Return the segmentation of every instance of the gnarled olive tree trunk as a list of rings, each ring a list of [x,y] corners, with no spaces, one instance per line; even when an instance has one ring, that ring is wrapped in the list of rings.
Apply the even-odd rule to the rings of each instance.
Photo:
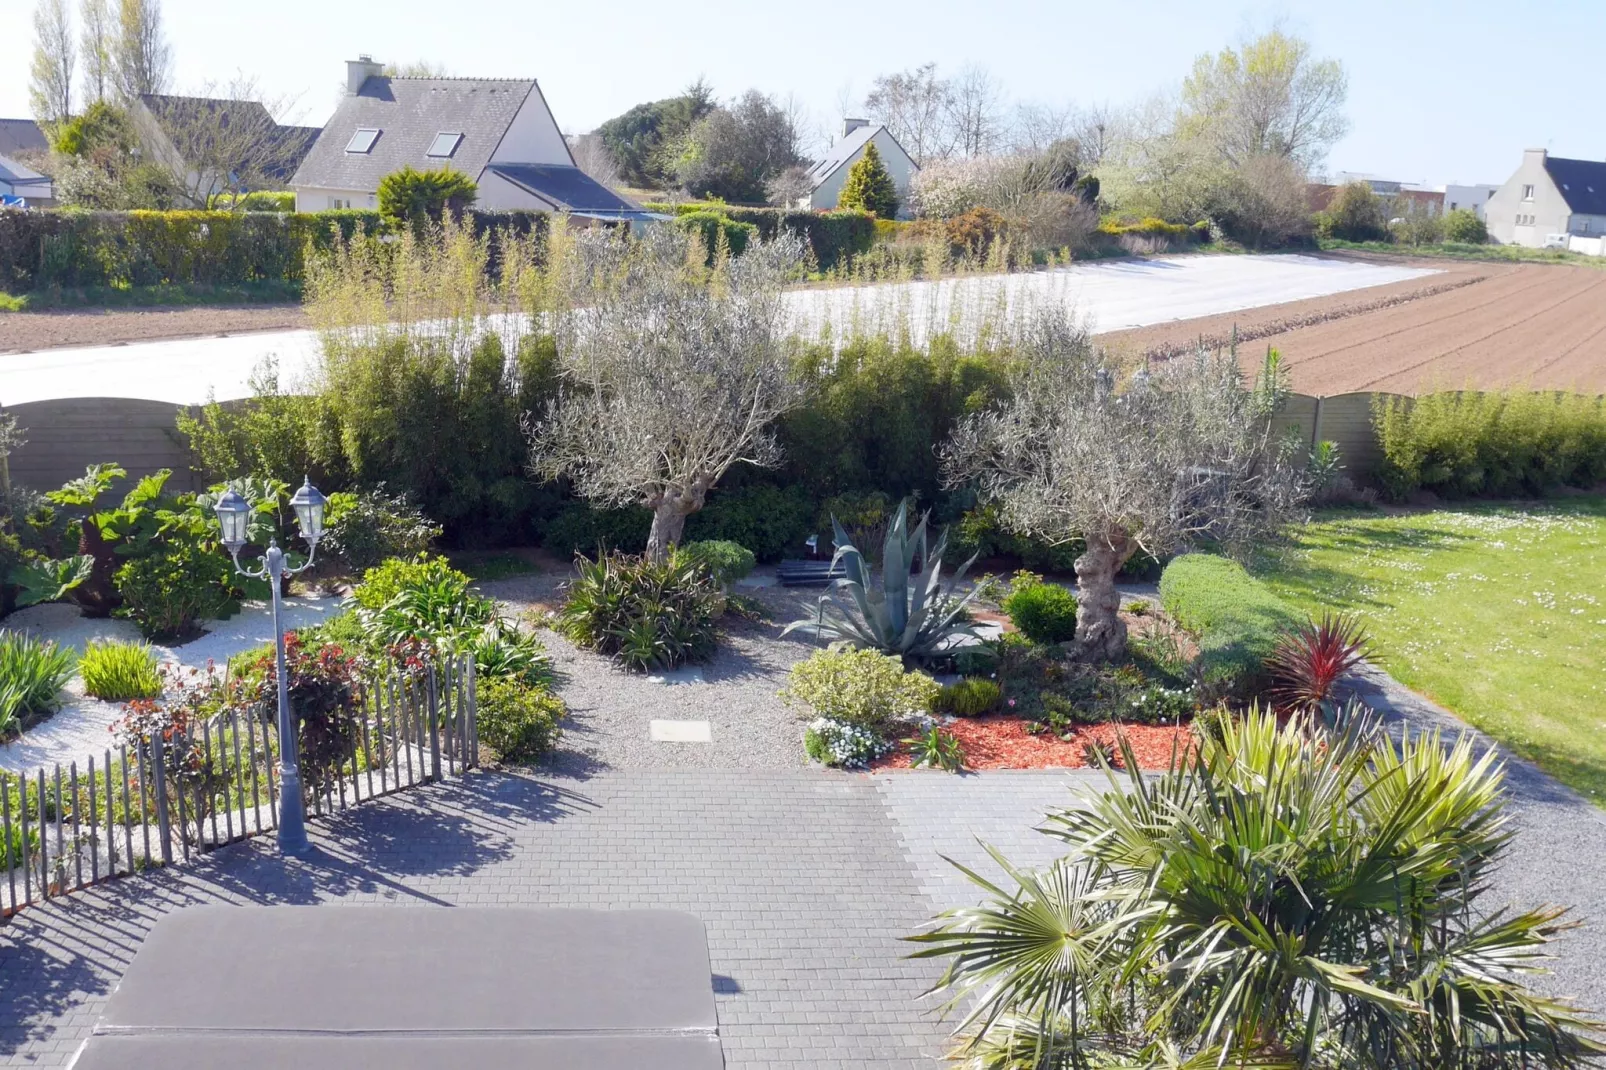
[[[672,548],[680,543],[687,517],[702,508],[706,499],[707,488],[704,480],[698,480],[689,490],[666,489],[648,498],[644,504],[654,512],[646,548],[646,556],[658,563],[667,558]]]
[[[1089,533],[1086,538],[1086,550],[1073,562],[1078,581],[1078,600],[1075,645],[1078,656],[1094,660],[1115,659],[1126,653],[1127,629],[1119,617],[1120,596],[1116,586],[1116,575],[1137,549],[1137,543],[1125,531],[1111,528],[1101,533]]]

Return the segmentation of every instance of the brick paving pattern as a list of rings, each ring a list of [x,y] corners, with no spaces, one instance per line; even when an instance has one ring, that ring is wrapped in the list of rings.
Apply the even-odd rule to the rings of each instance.
[[[628,772],[565,782],[487,773],[383,800],[314,827],[315,856],[304,862],[282,862],[267,842],[224,848],[195,866],[113,882],[23,913],[0,930],[0,1061],[21,1066],[63,1066],[90,1031],[104,1001],[157,916],[196,903],[366,903],[682,909],[706,922],[725,1053],[731,1068],[932,1067],[944,1048],[945,1029],[918,999],[937,974],[937,964],[909,961],[899,939],[931,913],[870,778],[821,773]],[[428,983],[428,963],[419,965],[420,983]]]

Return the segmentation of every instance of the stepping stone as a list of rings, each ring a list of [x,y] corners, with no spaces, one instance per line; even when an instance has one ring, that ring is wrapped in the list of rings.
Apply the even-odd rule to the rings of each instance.
[[[694,666],[687,666],[671,671],[651,674],[647,676],[647,682],[666,685],[693,684],[701,684],[705,682],[702,668]]]
[[[655,719],[650,721],[649,730],[650,737],[653,741],[679,743],[711,743],[711,726],[708,720],[663,720]]]

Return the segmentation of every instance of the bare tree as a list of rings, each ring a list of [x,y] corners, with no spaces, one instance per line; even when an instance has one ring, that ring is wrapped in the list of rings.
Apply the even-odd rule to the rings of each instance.
[[[241,78],[223,86],[205,86],[197,96],[148,95],[143,101],[144,111],[136,111],[142,126],[153,122],[161,134],[142,128],[142,142],[151,147],[150,158],[169,172],[178,197],[193,208],[206,208],[216,195],[284,187],[317,131],[308,128],[279,125],[272,113],[286,110],[292,102],[284,100],[264,100],[255,79]]]
[[[1000,147],[1004,139],[1002,85],[984,68],[975,65],[964,68],[949,84],[947,114],[953,151],[968,157],[988,155]]]
[[[601,136],[593,132],[568,138],[570,150],[580,170],[604,186],[615,189],[623,184],[623,180],[617,163]]]
[[[1236,49],[1226,49],[1214,56],[1200,55],[1183,86],[1182,133],[1206,138],[1227,161],[1237,165],[1258,156],[1283,156],[1310,168],[1320,164],[1328,148],[1346,132],[1349,123],[1341,112],[1347,96],[1347,78],[1339,61],[1314,59],[1309,43],[1275,28]]]
[[[755,244],[708,275],[691,237],[673,228],[655,227],[637,241],[598,229],[577,234],[562,269],[568,292],[555,329],[565,388],[540,419],[528,422],[532,469],[546,479],[568,478],[582,497],[601,505],[641,504],[654,512],[647,553],[661,560],[679,539],[687,516],[701,508],[709,491],[736,462],[773,465],[780,454],[770,425],[799,401],[799,388],[792,376],[787,307],[781,291],[802,263],[803,245],[793,234]]]
[[[1236,546],[1277,528],[1291,517],[1302,496],[1302,481],[1273,440],[1268,419],[1279,397],[1274,374],[1255,392],[1244,389],[1235,354],[1203,352],[1136,373],[1125,382],[1062,308],[1043,308],[1033,316],[1017,340],[1018,367],[1010,400],[998,409],[968,418],[945,448],[947,478],[956,485],[973,482],[983,496],[1001,504],[1004,523],[1013,530],[1055,543],[1085,539],[1085,551],[1075,560],[1079,598],[1076,642],[1083,657],[1114,658],[1127,644],[1115,580],[1122,565],[1141,549],[1160,555],[1201,537]]]
[[[86,103],[105,100],[116,88],[115,30],[109,0],[83,0],[80,11],[83,24],[81,32],[81,44],[84,68]]]
[[[451,76],[450,72],[444,64],[422,59],[396,64],[386,64],[382,71],[382,76],[400,78],[446,78]]]
[[[144,94],[164,92],[170,80],[171,53],[162,30],[160,0],[120,0],[117,38],[115,55],[118,84],[124,96],[137,97]]]
[[[1074,113],[1069,124],[1068,133],[1078,144],[1084,162],[1090,168],[1099,166],[1112,152],[1118,140],[1122,137],[1126,125],[1123,115],[1106,103],[1084,108]]]
[[[72,83],[76,60],[75,45],[66,0],[39,0],[34,16],[35,44],[30,70],[30,105],[37,120],[43,124],[54,124],[68,119],[72,113]]]
[[[887,127],[919,164],[949,156],[953,150],[950,108],[951,84],[937,75],[936,63],[928,63],[911,70],[878,76],[873,82],[864,102],[869,114]]]
[[[1068,105],[1061,106],[1032,103],[1016,104],[1010,130],[1010,144],[1016,153],[1035,153],[1043,151],[1056,142],[1075,136],[1074,124],[1077,117],[1075,109]]]

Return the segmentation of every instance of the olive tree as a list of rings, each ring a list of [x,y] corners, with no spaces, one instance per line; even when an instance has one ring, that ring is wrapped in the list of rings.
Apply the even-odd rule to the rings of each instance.
[[[1275,358],[1268,359],[1268,373],[1253,391],[1245,387],[1234,353],[1201,351],[1123,376],[1092,345],[1088,333],[1061,309],[1039,310],[1020,328],[1010,398],[1000,406],[968,417],[945,446],[945,472],[952,485],[973,483],[983,497],[1000,503],[1003,523],[1014,531],[1058,544],[1085,539],[1085,548],[1075,562],[1078,585],[1077,647],[1083,657],[1119,657],[1127,643],[1115,581],[1122,566],[1140,549],[1158,555],[1203,538],[1233,547],[1254,539],[1287,521],[1303,497],[1302,476],[1272,437],[1268,419],[1279,398]]]
[[[772,422],[798,402],[802,390],[791,373],[791,338],[782,286],[798,272],[805,249],[792,234],[752,245],[738,258],[718,258],[711,272],[698,241],[673,228],[653,227],[638,239],[599,230],[583,231],[566,248],[559,274],[567,294],[553,322],[564,385],[541,417],[527,420],[533,471],[547,479],[568,478],[578,494],[598,505],[642,504],[654,512],[647,553],[660,560],[679,539],[687,516],[701,508],[710,489],[738,461],[767,466],[780,459]]]

